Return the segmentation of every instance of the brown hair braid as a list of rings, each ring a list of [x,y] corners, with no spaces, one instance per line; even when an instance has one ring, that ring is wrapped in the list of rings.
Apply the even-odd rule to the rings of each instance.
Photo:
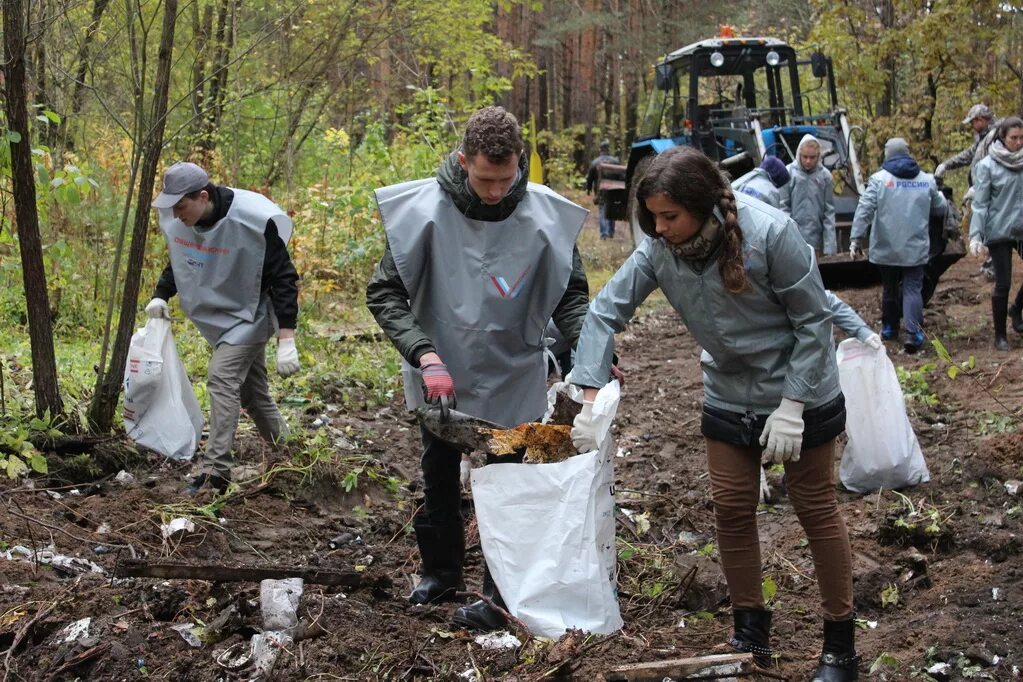
[[[645,199],[657,194],[663,194],[690,213],[702,224],[711,216],[716,206],[723,217],[724,246],[718,259],[718,268],[726,290],[732,293],[741,293],[748,285],[742,254],[743,235],[737,217],[737,206],[730,185],[717,166],[709,157],[693,147],[679,146],[666,151],[655,158],[637,188],[637,216],[643,233],[657,239],[654,216],[646,207]]]

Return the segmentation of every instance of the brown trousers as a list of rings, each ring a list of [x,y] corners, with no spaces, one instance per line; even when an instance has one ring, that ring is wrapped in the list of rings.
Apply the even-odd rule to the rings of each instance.
[[[756,516],[759,497],[761,449],[738,446],[706,438],[708,460],[719,552],[734,608],[763,608],[760,547]],[[837,507],[834,474],[835,444],[833,440],[820,446],[803,451],[798,462],[785,464],[787,491],[800,523],[807,534],[812,554],[825,620],[844,620],[851,616],[853,610],[850,544],[846,527]]]

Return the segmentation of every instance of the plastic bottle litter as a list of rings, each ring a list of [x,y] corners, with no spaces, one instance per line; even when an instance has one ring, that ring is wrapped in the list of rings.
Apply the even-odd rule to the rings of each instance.
[[[302,578],[289,578],[279,580],[267,579],[260,582],[260,602],[264,628],[268,631],[281,631],[289,636],[293,634],[298,622],[297,610],[302,593],[304,584]]]

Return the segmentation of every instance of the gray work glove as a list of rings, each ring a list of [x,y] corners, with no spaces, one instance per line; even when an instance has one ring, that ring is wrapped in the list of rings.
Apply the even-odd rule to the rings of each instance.
[[[765,446],[763,453],[763,460],[775,463],[782,463],[788,461],[795,462],[799,460],[804,424],[802,417],[805,404],[782,397],[780,405],[768,418],[759,441],[761,446]]]
[[[593,413],[593,401],[584,401],[582,409],[578,415],[574,419],[571,435],[573,444],[577,451],[581,453],[585,453],[593,451],[597,449],[597,430]]]
[[[858,240],[853,239],[850,243],[850,247],[849,251],[852,259],[856,259],[863,258],[865,254],[863,244]]]
[[[279,338],[276,362],[278,374],[284,377],[289,376],[299,371],[300,367],[299,359],[294,337],[287,338]]]
[[[937,179],[942,179],[947,169],[946,164],[941,162],[936,168],[934,172],[934,177]]]
[[[162,298],[154,297],[150,301],[145,308],[145,312],[148,318],[153,319],[170,319],[168,302]]]

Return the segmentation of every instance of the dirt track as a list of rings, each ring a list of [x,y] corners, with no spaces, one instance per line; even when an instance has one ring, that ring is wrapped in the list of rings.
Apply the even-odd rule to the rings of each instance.
[[[541,679],[559,666],[548,644],[534,641],[520,651],[483,651],[468,634],[449,626],[450,606],[412,609],[405,600],[418,560],[407,523],[416,502],[418,435],[398,402],[381,410],[336,413],[328,428],[361,455],[381,461],[392,476],[413,482],[393,495],[365,475],[352,493],[343,493],[333,472],[321,471],[311,482],[287,476],[194,519],[197,531],[164,541],[158,526],[186,509],[179,491],[186,467],[151,463],[131,468],[139,482],[125,487],[108,479],[59,498],[2,483],[0,547],[54,545],[59,552],[93,561],[107,572],[74,578],[25,559],[0,560],[0,652],[24,631],[24,639],[4,664],[10,679],[237,679],[213,659],[232,644],[239,647],[261,628],[258,584],[136,579],[111,582],[109,572],[128,545],[140,556],[191,561],[308,566],[360,572],[373,587],[348,590],[307,585],[299,613],[326,631],[291,647],[279,656],[274,679],[451,679],[474,667],[483,678]],[[991,347],[987,282],[976,275],[977,262],[965,258],[946,275],[927,315],[927,333],[940,339],[958,362],[976,356],[974,375],[950,379],[933,350],[912,357],[889,345],[893,360],[919,379],[909,407],[933,480],[900,495],[839,495],[853,540],[856,607],[866,629],[858,631],[862,678],[878,662],[875,679],[906,679],[937,663],[950,663],[945,679],[1018,679],[1023,662],[1022,587],[1023,495],[1009,495],[1004,481],[1023,478],[1023,433],[1017,433],[1023,385],[1023,337],[1012,336],[1013,352],[998,355]],[[619,565],[624,632],[604,640],[592,639],[560,656],[576,679],[592,679],[613,665],[710,653],[730,635],[730,609],[712,544],[713,527],[698,419],[701,394],[698,349],[670,311],[657,310],[636,320],[619,340],[627,381],[617,429],[626,455],[615,462],[619,508],[648,515],[648,532],[619,513],[619,547],[636,550]],[[765,573],[776,583],[774,638],[781,673],[795,680],[806,679],[819,648],[817,597],[810,554],[785,498],[759,514]],[[869,322],[878,325],[879,292],[872,289],[841,293]],[[265,450],[248,430],[241,440],[242,455],[261,467],[280,457]],[[87,640],[61,644],[59,630],[84,617],[92,617]],[[191,622],[201,626],[201,646],[193,649],[171,625]],[[469,581],[478,586],[480,551],[470,534]],[[938,528],[926,533],[905,528],[924,519]],[[303,416],[308,427],[325,406],[316,403]],[[681,581],[695,565],[695,579],[685,590]],[[584,244],[596,245],[592,227]],[[933,393],[937,405],[921,400]]]

